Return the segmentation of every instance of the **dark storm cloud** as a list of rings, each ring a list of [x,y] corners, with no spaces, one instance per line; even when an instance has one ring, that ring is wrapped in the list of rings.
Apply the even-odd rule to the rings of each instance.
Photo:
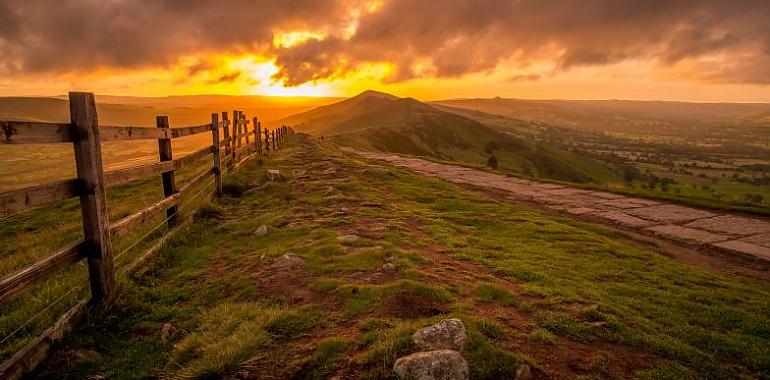
[[[271,45],[273,28],[309,28],[318,25],[334,26],[346,19],[345,1],[293,0],[289,1],[247,0],[1,0],[0,5],[0,45],[4,53],[0,59],[2,65],[25,73],[78,70],[90,70],[97,67],[111,67],[128,68],[163,65],[174,62],[180,55],[203,52],[224,52],[264,50]]]
[[[352,37],[334,33],[350,22],[350,10],[363,0],[222,1],[142,0],[3,0],[0,4],[0,69],[10,74],[92,69],[96,67],[126,67],[155,66],[173,63],[180,55],[201,52],[256,52],[272,56],[281,70],[273,77],[289,85],[345,75],[364,62],[390,62],[395,69],[388,81],[401,81],[427,73],[415,70],[416,64],[429,64],[428,76],[451,77],[491,70],[505,60],[524,66],[533,61],[552,61],[558,72],[581,66],[601,66],[634,59],[650,60],[663,68],[687,67],[691,76],[708,81],[744,83],[770,83],[770,0],[654,0],[636,1],[614,0],[385,0],[377,11],[362,14]],[[312,39],[287,48],[272,48],[272,31],[296,29],[333,31],[321,40]],[[698,59],[709,55],[724,58],[704,64]]]
[[[503,60],[525,63],[545,58],[557,63],[556,71],[582,66],[607,65],[631,59],[650,60],[665,68],[674,66],[686,60],[722,53],[741,60],[727,60],[716,66],[701,67],[704,71],[692,76],[714,81],[756,83],[770,83],[770,68],[767,64],[770,46],[770,0],[664,1],[576,0],[572,1],[538,0],[505,1],[493,0],[445,0],[441,1],[389,0],[380,9],[359,19],[358,31],[349,41],[335,43],[322,60],[315,58],[318,41],[278,52],[282,70],[276,75],[290,84],[308,80],[307,72],[340,73],[329,69],[337,62],[383,61],[396,63],[398,81],[417,75],[409,68],[416,62],[426,60],[432,63],[435,77],[451,77],[493,69]]]

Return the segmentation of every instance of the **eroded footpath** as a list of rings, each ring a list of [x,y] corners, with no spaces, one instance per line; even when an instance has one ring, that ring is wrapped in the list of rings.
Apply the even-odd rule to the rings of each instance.
[[[770,261],[770,223],[765,219],[704,210],[660,201],[627,196],[608,192],[589,190],[562,185],[529,180],[415,158],[372,152],[349,150],[368,158],[387,162],[428,176],[440,178],[452,182],[505,191],[510,200],[531,202],[572,215],[634,230],[677,242],[750,257]]]

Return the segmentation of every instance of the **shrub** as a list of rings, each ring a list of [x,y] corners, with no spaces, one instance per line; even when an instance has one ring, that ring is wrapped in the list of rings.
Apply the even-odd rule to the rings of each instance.
[[[497,169],[498,165],[498,161],[495,155],[490,155],[489,159],[488,157],[487,165],[492,168],[495,169]]]

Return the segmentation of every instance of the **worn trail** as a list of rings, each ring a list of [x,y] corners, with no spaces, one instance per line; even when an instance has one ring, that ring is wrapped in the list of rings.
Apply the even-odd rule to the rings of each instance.
[[[510,200],[530,202],[577,217],[625,228],[680,243],[708,250],[724,252],[762,261],[766,264],[770,259],[770,221],[757,217],[750,217],[721,212],[710,211],[658,201],[622,195],[512,177],[459,166],[444,164],[421,159],[374,152],[347,150],[368,158],[387,162],[429,176],[436,177],[456,183],[503,191]]]

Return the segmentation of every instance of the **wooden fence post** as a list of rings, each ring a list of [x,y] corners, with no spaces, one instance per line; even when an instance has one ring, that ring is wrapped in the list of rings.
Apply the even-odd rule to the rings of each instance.
[[[230,129],[228,117],[228,113],[226,111],[222,111],[223,134],[225,142],[225,155],[226,157],[230,155],[231,145]]]
[[[162,173],[162,178],[164,197],[168,197],[178,192],[177,191],[175,180],[175,174],[174,170]],[[158,140],[159,158],[161,162],[173,161],[171,138],[162,138]],[[169,228],[174,227],[177,223],[178,217],[177,213],[178,209],[177,205],[173,205],[166,210]],[[156,124],[157,128],[169,129],[169,121],[167,116],[156,116]]]
[[[231,156],[232,160],[230,164],[235,165],[236,153],[239,146],[239,132],[238,134],[239,126],[239,122],[238,111],[234,109],[233,113],[232,124],[233,127],[231,141],[232,139],[231,152]]]
[[[72,133],[80,196],[80,201],[84,240],[83,250],[88,262],[91,302],[96,305],[109,301],[113,293],[115,278],[111,244],[109,233],[109,218],[107,209],[100,142],[100,134],[94,97],[92,93],[70,92],[69,99]]]
[[[253,117],[252,121],[253,125],[254,143],[255,151],[258,155],[262,154],[260,153],[259,144],[259,136],[260,138],[259,129],[259,124],[258,119],[257,117]]]
[[[270,150],[270,141],[269,136],[270,136],[268,128],[265,128],[264,131],[264,135],[265,151],[266,155]]]
[[[275,128],[272,132],[272,138],[273,150],[277,150],[276,137],[276,133]]]
[[[211,118],[212,143],[213,163],[213,172],[215,180],[216,194],[219,198],[222,194],[221,162],[220,149],[219,128],[218,113],[212,113]]]
[[[247,145],[251,144],[250,143],[249,122],[245,114],[241,112],[241,116],[243,120],[244,126],[245,144]]]

